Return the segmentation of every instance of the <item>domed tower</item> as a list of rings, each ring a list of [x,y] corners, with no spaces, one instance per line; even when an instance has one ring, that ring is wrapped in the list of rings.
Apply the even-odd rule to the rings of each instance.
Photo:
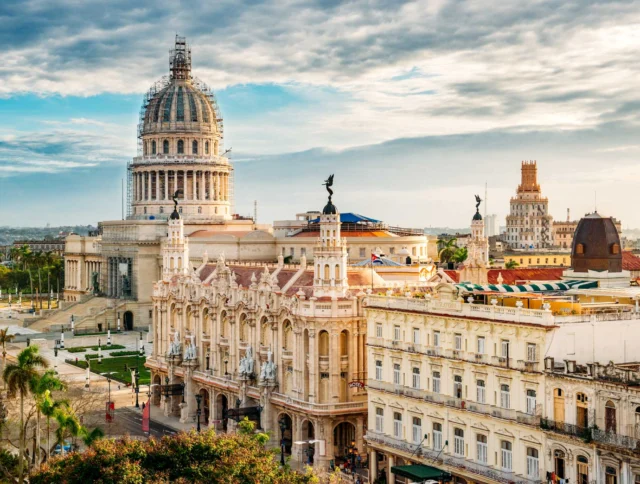
[[[191,50],[184,38],[176,36],[175,47],[169,52],[170,75],[157,82],[148,92],[142,107],[140,123],[138,127],[139,154],[130,165],[129,189],[130,205],[130,219],[167,219],[172,210],[174,193],[179,201],[182,220],[223,220],[232,218],[232,166],[222,153],[223,129],[222,119],[214,96],[207,86],[191,75]]]
[[[578,223],[573,239],[572,254],[572,268],[563,272],[563,279],[570,280],[597,281],[599,287],[628,287],[631,275],[628,271],[623,270],[621,245],[619,235],[613,219],[609,217],[603,217],[596,212],[584,216]]]

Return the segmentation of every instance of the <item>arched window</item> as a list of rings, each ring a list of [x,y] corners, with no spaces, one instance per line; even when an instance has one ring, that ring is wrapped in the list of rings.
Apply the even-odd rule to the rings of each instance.
[[[192,143],[192,154],[197,154],[198,152],[198,143],[195,139]]]
[[[576,246],[576,254],[584,254],[584,245],[580,243],[579,242]]]
[[[585,429],[588,427],[588,397],[584,393],[576,393],[576,425]]]
[[[324,268],[324,277],[325,281],[329,281],[330,279],[330,267],[327,263]]]
[[[337,265],[335,267],[335,275],[334,275],[336,282],[340,280],[340,267],[341,266]]]
[[[168,140],[164,140],[163,143],[163,154],[169,154],[169,142]]]
[[[202,212],[202,207],[198,207],[198,214],[201,214]]]
[[[398,412],[394,412],[393,417],[393,427],[394,437],[400,439],[402,438],[402,414]]]
[[[501,386],[500,403],[501,407],[506,409],[510,408],[510,390],[509,385],[503,384]]]
[[[412,420],[412,433],[413,443],[416,444],[420,444],[423,438],[422,431],[422,424],[421,419],[417,417],[413,417]]]
[[[205,154],[209,154],[209,141],[205,141]]]
[[[487,436],[481,434],[477,434],[476,438],[477,450],[477,458],[478,462],[485,464],[487,463],[487,457],[488,441]]]
[[[180,154],[184,154],[184,141],[182,140],[178,140],[177,145],[177,153]]]
[[[614,403],[610,400],[605,403],[605,428],[606,432],[616,433],[617,428],[616,415],[616,408]]]
[[[412,387],[415,389],[420,389],[420,368],[416,367],[415,366],[412,370]]]
[[[153,140],[152,143],[152,154],[155,155],[157,151],[157,144],[155,140]]]
[[[558,478],[565,479],[565,453],[560,450],[555,450],[554,453],[554,467],[555,473]]]
[[[159,213],[162,213],[160,214],[164,213],[164,207],[160,207],[159,209]]]
[[[613,467],[609,466],[607,466],[605,470],[605,484],[616,484],[618,483],[617,478],[617,469]]]
[[[442,448],[442,424],[438,423],[433,423],[433,449],[439,452]]]
[[[589,473],[588,460],[586,456],[578,455],[577,458],[577,484],[588,484],[589,480]]]
[[[612,247],[611,251],[613,255],[616,255],[620,253],[620,248],[619,244],[615,243],[612,246]]]

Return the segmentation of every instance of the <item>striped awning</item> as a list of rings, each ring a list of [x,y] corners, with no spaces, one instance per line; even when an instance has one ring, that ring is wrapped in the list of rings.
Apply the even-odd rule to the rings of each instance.
[[[598,287],[597,281],[589,281],[571,280],[560,282],[539,282],[521,285],[493,284],[484,285],[463,283],[455,285],[459,288],[466,292],[489,292],[512,293],[542,292],[557,291],[565,291],[571,289],[589,289]]]

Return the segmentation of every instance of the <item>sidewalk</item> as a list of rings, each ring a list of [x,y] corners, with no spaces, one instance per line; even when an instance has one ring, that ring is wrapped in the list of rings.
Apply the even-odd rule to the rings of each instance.
[[[160,407],[152,405],[151,410],[151,421],[156,422],[171,428],[177,431],[183,431],[187,432],[191,430],[196,430],[196,422],[192,421],[187,423],[181,423],[179,417],[170,416],[168,417],[164,415],[164,410]],[[142,398],[141,400],[139,409],[134,406],[126,408],[137,413],[142,414]],[[201,423],[201,430],[203,431],[208,429],[208,427]]]

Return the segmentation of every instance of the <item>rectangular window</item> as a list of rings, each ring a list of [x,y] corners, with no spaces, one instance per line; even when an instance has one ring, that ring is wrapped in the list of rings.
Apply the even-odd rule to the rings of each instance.
[[[396,386],[401,384],[401,381],[400,364],[394,364],[393,375],[393,382]]]
[[[433,346],[435,347],[439,347],[440,345],[440,332],[438,331],[434,331],[433,336]]]
[[[485,354],[485,337],[481,336],[479,336],[477,340],[477,353],[480,354]]]
[[[383,376],[382,375],[382,361],[380,360],[376,360],[375,365],[375,377],[377,381],[382,381]]]
[[[432,379],[432,384],[433,392],[436,393],[440,393],[440,373],[438,372],[433,372]]]
[[[454,429],[454,455],[464,457],[465,452],[464,451],[464,433],[462,429]]]
[[[375,423],[376,432],[383,433],[384,431],[384,410],[381,408],[376,408],[376,412]]]
[[[382,324],[380,323],[376,323],[376,337],[381,338],[382,336]]]
[[[460,334],[455,334],[455,349],[458,350],[462,350],[462,335]]]
[[[402,416],[399,412],[394,412],[394,424],[393,428],[394,436],[395,438],[400,439],[402,438]]]
[[[433,449],[437,451],[443,450],[442,449],[442,425],[438,423],[434,423],[433,426]]]
[[[501,448],[502,465],[502,469],[507,472],[512,472],[512,448],[511,443],[506,441],[502,441]]]
[[[500,401],[500,405],[502,408],[509,409],[510,407],[510,390],[509,385],[503,384],[502,386],[501,384]]]
[[[420,344],[420,329],[418,328],[413,328],[413,343],[416,344]]]
[[[412,370],[412,387],[415,389],[420,389],[420,369],[416,367],[415,366]]]
[[[477,435],[477,461],[484,464],[487,464],[487,453],[488,449],[487,442],[487,437],[483,435]]]
[[[413,443],[418,444],[422,441],[423,436],[422,435],[422,430],[421,419],[416,417],[413,417],[412,422],[412,433]]]
[[[527,475],[529,479],[537,480],[539,477],[539,460],[536,452],[536,455],[527,455]],[[535,449],[530,449],[533,450]]]
[[[536,345],[532,343],[528,343],[527,346],[527,361],[533,362],[537,361],[536,356]]]
[[[359,257],[361,258],[365,258],[366,256],[366,248],[359,248]]]
[[[394,328],[394,341],[400,341],[401,337],[400,339],[401,332],[400,327],[399,325],[395,325]]]
[[[478,403],[482,403],[484,404],[486,400],[486,389],[484,380],[477,380],[477,401]]]
[[[535,415],[536,405],[536,394],[535,390],[527,390],[526,397],[526,413],[531,415]]]
[[[389,253],[392,255],[396,254],[395,253],[395,247],[391,247],[389,250]]]
[[[509,341],[507,340],[502,340],[501,343],[501,356],[505,358],[508,358],[509,356],[509,349],[510,351],[509,345]]]

